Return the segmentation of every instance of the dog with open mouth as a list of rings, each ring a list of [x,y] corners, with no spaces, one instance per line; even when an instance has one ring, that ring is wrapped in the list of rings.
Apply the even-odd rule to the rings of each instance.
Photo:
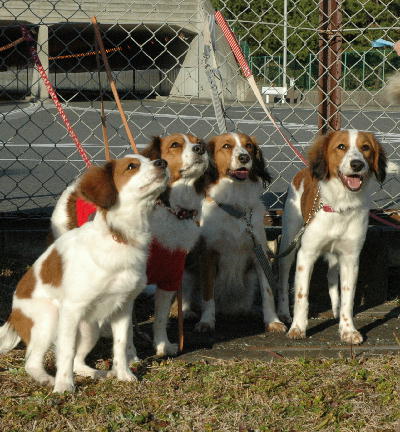
[[[263,317],[267,331],[285,332],[286,328],[279,320],[275,312],[274,296],[261,266],[255,256],[252,235],[265,251],[266,239],[263,219],[266,211],[260,198],[266,183],[270,181],[261,150],[254,138],[242,133],[227,133],[212,138],[207,145],[211,168],[207,178],[206,197],[202,204],[201,235],[199,243],[189,256],[183,280],[184,293],[183,304],[185,316],[190,316],[200,305],[201,317],[195,328],[200,332],[214,331],[216,314],[231,315],[240,315],[253,313],[256,293],[261,291]]]
[[[280,252],[285,252],[302,226],[306,227],[298,249],[295,276],[294,318],[287,337],[294,339],[305,338],[308,319],[308,302],[309,284],[314,264],[319,256],[323,256],[328,262],[328,284],[334,318],[339,318],[339,333],[342,341],[351,344],[361,344],[364,338],[356,329],[353,322],[353,304],[358,272],[359,256],[366,237],[371,194],[370,187],[374,175],[380,183],[384,181],[386,174],[386,158],[384,150],[373,134],[354,130],[333,131],[317,138],[309,151],[309,166],[296,174],[289,187],[288,194],[284,209]],[[289,271],[295,256],[295,250],[279,261],[280,283],[280,290],[278,298],[278,315],[285,322],[291,322],[289,307],[288,288]],[[339,274],[340,274],[341,296],[338,289]]]

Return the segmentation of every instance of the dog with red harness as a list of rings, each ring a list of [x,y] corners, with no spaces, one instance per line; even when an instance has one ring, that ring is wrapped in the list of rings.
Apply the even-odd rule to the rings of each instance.
[[[22,339],[27,345],[26,370],[34,379],[43,384],[54,384],[54,392],[74,391],[73,373],[94,378],[114,376],[123,381],[132,381],[136,378],[129,369],[128,358],[128,338],[134,300],[146,286],[146,266],[148,245],[151,240],[149,217],[153,211],[156,199],[167,186],[169,174],[165,160],[150,161],[139,154],[109,161],[102,166],[91,166],[79,181],[76,192],[98,208],[94,220],[77,229],[73,229],[58,237],[36,261],[19,282],[14,295],[12,312],[6,324],[0,328],[0,353],[9,351]],[[97,341],[99,330],[98,322],[110,322],[113,335],[113,367],[109,372],[94,369],[85,364],[85,358]],[[57,372],[55,379],[46,372],[43,366],[43,358],[52,343],[56,343]]]
[[[199,236],[199,230],[198,221],[200,217],[202,199],[204,198],[205,172],[208,166],[208,156],[203,142],[195,136],[187,134],[173,134],[165,137],[154,137],[150,144],[142,151],[143,155],[153,160],[159,159],[161,155],[167,161],[170,174],[170,182],[166,192],[160,196],[150,217],[150,224],[153,240],[150,246],[147,267],[147,275],[148,283],[157,285],[155,296],[154,346],[158,356],[177,354],[177,345],[170,343],[167,334],[167,325],[170,308],[173,297],[181,285],[186,256],[196,242]],[[54,210],[51,220],[52,233],[55,238],[67,231],[81,225],[91,218],[96,209],[91,203],[87,203],[78,195],[77,188],[79,184],[79,178],[62,193]],[[135,353],[132,349],[130,355],[132,361],[138,360]]]

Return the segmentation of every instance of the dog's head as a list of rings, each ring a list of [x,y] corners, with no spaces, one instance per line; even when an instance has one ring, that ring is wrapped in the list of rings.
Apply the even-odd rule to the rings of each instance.
[[[356,131],[356,130],[331,131],[329,134],[317,137],[309,152],[309,164],[312,175],[319,180],[328,180],[333,177],[339,178],[345,187],[349,190],[355,192],[359,191],[373,172],[379,182],[383,182],[386,175],[386,155],[381,145],[372,133]]]
[[[140,155],[132,155],[119,159],[112,160],[101,166],[91,166],[82,177],[77,188],[78,194],[86,200],[91,202],[100,208],[108,210],[115,205],[133,204],[143,199],[150,200],[155,200],[160,193],[164,191],[167,185],[169,176],[167,168],[167,162],[162,159],[158,159],[151,161],[147,158]]]
[[[265,167],[265,162],[261,150],[257,144],[254,137],[241,133],[227,133],[213,137],[209,142],[207,148],[210,158],[210,164],[214,169],[215,172],[211,175],[213,183],[222,178],[227,178],[233,181],[239,182],[250,181],[256,182],[260,180],[264,182],[270,182],[271,178]]]
[[[170,173],[170,184],[182,178],[189,180],[196,180],[203,175],[208,165],[208,157],[204,142],[195,136],[188,134],[177,134],[179,133],[163,137],[155,136],[152,141],[141,153],[152,160],[161,158],[167,161]]]

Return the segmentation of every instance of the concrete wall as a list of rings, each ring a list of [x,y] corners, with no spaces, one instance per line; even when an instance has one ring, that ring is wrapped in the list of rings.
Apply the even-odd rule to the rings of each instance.
[[[38,53],[44,67],[48,69],[49,37],[48,26],[53,25],[59,25],[63,23],[76,24],[78,29],[89,26],[91,16],[96,15],[97,19],[103,26],[117,24],[125,28],[129,31],[135,31],[139,25],[145,25],[149,28],[155,30],[166,23],[179,31],[191,33],[186,54],[181,56],[177,67],[167,73],[169,79],[174,80],[169,84],[165,82],[161,86],[164,90],[170,87],[170,96],[179,97],[210,98],[210,91],[204,67],[203,52],[203,33],[204,20],[214,12],[209,0],[187,0],[111,1],[107,0],[99,1],[59,1],[55,3],[49,0],[37,0],[30,2],[19,0],[9,0],[6,8],[0,8],[0,20],[3,26],[7,21],[11,24],[23,22],[39,25],[37,37],[38,41]],[[224,80],[224,97],[229,100],[246,100],[246,91],[244,91],[243,79],[240,75],[239,68],[221,32],[217,31],[217,62]],[[41,98],[46,98],[48,93],[34,70],[32,81],[32,95]],[[155,73],[154,68],[149,68],[149,78],[144,76],[145,72],[141,72],[139,80],[146,81],[153,83]],[[71,82],[75,80],[81,81],[81,77],[72,78],[73,74],[69,74]],[[161,79],[166,77],[161,74]]]

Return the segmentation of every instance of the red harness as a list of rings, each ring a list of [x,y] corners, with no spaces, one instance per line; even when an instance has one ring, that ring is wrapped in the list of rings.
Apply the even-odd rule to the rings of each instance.
[[[176,291],[180,288],[182,280],[187,252],[179,249],[175,250],[171,250],[166,248],[154,238],[150,246],[146,272],[147,274],[148,284],[155,284],[161,289],[168,291]],[[92,204],[82,199],[78,198],[76,202],[76,214],[78,226],[82,225],[88,221],[90,216],[96,212],[96,207]]]

